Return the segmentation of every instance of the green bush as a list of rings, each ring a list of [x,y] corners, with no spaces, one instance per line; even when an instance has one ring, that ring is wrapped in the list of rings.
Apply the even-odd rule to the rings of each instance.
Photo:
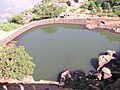
[[[71,11],[69,12],[73,13],[77,10],[74,8],[69,10]]]
[[[33,8],[32,12],[38,16],[36,17],[37,16],[33,16],[32,20],[43,19],[51,18],[55,18],[59,16],[62,12],[66,11],[67,7],[65,6],[61,7],[56,5],[52,2],[47,3],[47,2],[44,1],[44,3],[39,3],[33,7]]]
[[[104,16],[113,17],[117,17],[117,15],[115,13],[111,12],[109,13],[99,13],[98,16],[100,17]]]
[[[41,20],[41,16],[37,15],[33,15],[35,16],[32,16],[31,21],[40,20]]]
[[[0,24],[0,30],[9,31],[10,31],[17,28],[18,26],[18,25],[14,23],[2,22]]]
[[[85,9],[82,9],[80,12],[83,13],[81,12],[85,12]]]
[[[109,2],[104,1],[103,3],[102,1],[102,5],[101,5],[103,9],[103,10],[108,9],[108,10],[111,9],[111,6]]]
[[[101,13],[103,12],[99,13],[98,14],[99,17],[106,16],[107,16],[107,13]]]
[[[118,15],[119,17],[120,15],[120,5],[118,6],[114,6],[113,9],[114,13]]]
[[[25,75],[32,74],[35,66],[33,62],[31,61],[32,59],[33,58],[29,56],[27,52],[26,54],[24,47],[22,46],[16,47],[15,43],[10,43],[10,44],[2,46],[0,46],[0,78],[11,79],[9,78],[14,79],[22,80],[23,79]]]
[[[97,7],[97,12],[102,12],[102,10],[103,12],[102,7]]]
[[[90,7],[90,2],[86,2],[82,7],[86,9],[88,9],[89,5]]]
[[[12,17],[8,18],[8,22],[13,23],[21,24],[25,24],[25,19],[24,21],[23,15],[19,14],[17,15],[16,15]]]
[[[96,8],[95,10],[94,8],[91,12],[92,15],[95,15],[97,12]]]
[[[89,0],[90,4],[88,8],[90,10],[96,9],[97,7],[94,1],[90,1]]]
[[[107,16],[110,17],[116,17],[118,16],[114,13],[107,13]]]

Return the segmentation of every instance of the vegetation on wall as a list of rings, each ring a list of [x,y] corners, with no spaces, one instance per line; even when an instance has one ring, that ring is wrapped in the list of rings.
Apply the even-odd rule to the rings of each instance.
[[[35,65],[32,61],[32,56],[31,58],[27,52],[26,53],[24,47],[22,46],[17,47],[15,44],[16,43],[10,43],[10,44],[2,46],[0,46],[0,78],[11,79],[16,79],[21,80],[23,79],[25,75],[32,74],[34,69]]]

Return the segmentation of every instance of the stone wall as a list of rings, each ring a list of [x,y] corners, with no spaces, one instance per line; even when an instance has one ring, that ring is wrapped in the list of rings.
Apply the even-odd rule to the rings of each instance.
[[[4,39],[0,41],[0,44],[4,44],[3,45],[8,43],[14,39],[18,36],[27,31],[34,27],[42,25],[55,24],[65,24],[63,23],[70,24],[85,24],[86,23],[84,19],[44,19],[46,20],[34,21],[21,27],[15,30],[17,31],[15,32],[9,36]]]
[[[21,27],[15,30],[15,32],[10,35],[2,40],[1,39],[0,44],[4,44],[3,45],[8,43],[14,39],[18,36],[34,27],[42,25],[55,24],[81,24],[86,25],[86,28],[90,29],[101,28],[105,28],[115,32],[120,33],[120,20],[119,18],[115,19],[117,18],[113,19],[103,18],[90,18],[82,19],[78,18],[72,19],[61,18],[58,18],[54,19],[48,19],[36,21],[33,21],[28,24],[24,25]]]

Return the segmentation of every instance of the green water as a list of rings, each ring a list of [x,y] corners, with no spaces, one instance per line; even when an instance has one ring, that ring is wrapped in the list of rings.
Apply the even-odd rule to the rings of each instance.
[[[110,32],[102,30],[93,30],[93,31],[85,29],[84,26],[76,25],[70,25],[54,24],[56,25],[51,25],[41,26],[34,28],[15,39],[18,40],[17,45],[24,45],[26,49],[27,52],[33,57],[33,61],[36,65],[36,67],[33,76],[35,80],[45,79],[52,80],[56,80],[57,76],[58,73],[66,69],[77,70],[75,69],[80,69],[86,71],[86,72],[93,68],[91,64],[91,62],[93,59],[98,57],[100,53],[109,49],[115,50],[116,51],[120,51],[120,34],[117,34]]]

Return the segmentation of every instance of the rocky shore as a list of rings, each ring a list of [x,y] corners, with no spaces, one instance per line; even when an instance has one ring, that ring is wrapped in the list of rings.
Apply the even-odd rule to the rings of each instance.
[[[96,70],[91,70],[87,73],[83,72],[85,71],[77,70],[73,71],[69,70],[65,70],[61,75],[61,77],[59,81],[61,85],[65,86],[63,87],[71,88],[77,90],[82,90],[80,89],[85,90],[120,90],[120,85],[119,87],[120,83],[119,84],[120,80],[120,54],[115,52],[116,51],[109,50],[105,52],[100,55],[98,59],[96,59],[97,63],[96,64],[97,68],[94,69]]]
[[[25,76],[23,80],[22,81],[14,79],[8,79],[0,78],[0,90],[119,90],[120,88],[120,53],[116,53],[115,51],[109,50],[104,52],[96,59],[96,61],[97,63],[95,67],[95,70],[91,70],[87,73],[83,72],[85,71],[77,70],[73,71],[69,70],[70,69],[64,71],[59,74],[58,75],[58,79],[57,81],[53,81],[45,80],[35,81],[32,76]],[[96,67],[97,65],[97,69]]]

